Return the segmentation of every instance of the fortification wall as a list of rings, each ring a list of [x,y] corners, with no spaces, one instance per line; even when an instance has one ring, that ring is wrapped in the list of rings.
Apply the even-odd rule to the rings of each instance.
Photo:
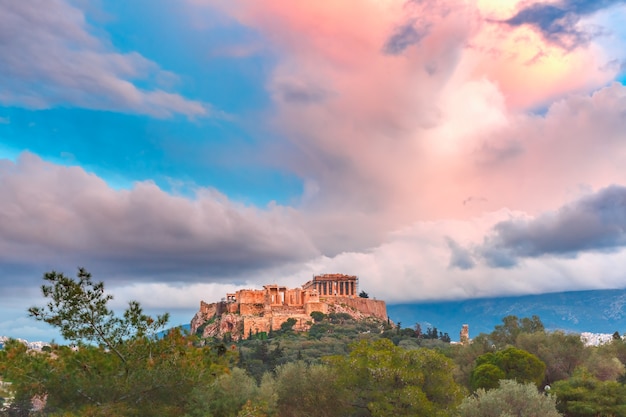
[[[270,319],[271,328],[275,330],[279,330],[282,324],[293,318],[297,321],[293,327],[294,331],[305,331],[309,329],[312,322],[312,318],[303,314],[299,315],[273,315]]]
[[[325,314],[328,314],[328,305],[325,303],[317,301],[318,302],[308,302],[304,305],[305,313],[306,315],[310,316],[311,313],[315,311],[321,312]]]
[[[261,303],[257,303],[259,304],[240,304],[239,306],[239,310],[240,314],[245,316],[252,315],[262,315],[264,314],[266,310],[266,306]]]
[[[265,303],[266,299],[265,298],[266,295],[264,290],[241,290],[236,293],[237,295],[237,301],[241,304],[259,304]]]
[[[247,337],[251,334],[255,334],[264,332],[269,333],[270,327],[270,321],[268,317],[250,316],[246,316],[243,320],[243,338]]]
[[[372,316],[383,320],[387,320],[387,313],[385,301],[365,298],[335,297],[329,297],[327,298],[321,298],[321,301],[333,304],[343,304],[356,310],[365,315]]]

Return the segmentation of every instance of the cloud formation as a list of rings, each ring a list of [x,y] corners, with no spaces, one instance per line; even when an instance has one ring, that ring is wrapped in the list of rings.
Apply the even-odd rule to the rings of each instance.
[[[159,78],[172,78],[173,74],[164,71],[156,64],[136,52],[120,53],[113,46],[94,35],[83,11],[64,0],[46,0],[24,1],[0,0],[0,55],[4,56],[0,63],[0,104],[35,109],[42,109],[59,106],[74,106],[100,110],[110,110],[129,113],[145,114],[157,117],[167,117],[177,114],[193,117],[211,115],[211,107],[201,102],[187,99],[178,94],[166,91],[157,87]],[[153,85],[157,88],[140,88],[134,82]]]
[[[539,30],[548,41],[567,49],[571,49],[588,44],[591,38],[598,35],[598,28],[582,28],[579,24],[582,19],[604,9],[626,4],[625,0],[563,0],[553,3],[529,3],[518,11],[514,16],[503,22],[513,26],[529,25]]]
[[[565,206],[554,212],[546,213],[532,219],[516,218],[495,224],[493,234],[487,237],[481,250],[490,265],[498,267],[509,267],[516,264],[518,258],[534,257],[555,255],[560,256],[575,256],[582,252],[597,251],[616,251],[626,245],[626,187],[614,185]]]
[[[211,188],[198,189],[191,197],[168,193],[146,180],[127,190],[116,190],[81,166],[63,167],[26,152],[16,162],[0,161],[0,297],[33,296],[33,285],[43,272],[55,268],[70,274],[81,264],[122,293],[119,299],[136,298],[154,308],[196,309],[199,299],[214,300],[235,289],[277,282],[296,287],[320,272],[359,274],[362,289],[389,302],[463,298],[625,286],[626,279],[618,266],[626,262],[624,190],[626,87],[615,81],[626,59],[625,48],[607,48],[588,28],[607,33],[618,26],[605,16],[619,1],[565,1],[557,2],[480,0],[472,3],[449,0],[395,2],[374,0],[300,1],[189,0],[179,16],[193,15],[179,25],[189,39],[202,35],[234,37],[212,51],[202,42],[190,68],[216,64],[218,75],[234,70],[228,85],[241,85],[242,97],[230,93],[221,80],[191,79],[195,86],[222,87],[233,108],[247,109],[217,128],[204,124],[191,135],[179,135],[190,121],[178,116],[156,124],[151,118],[180,114],[195,117],[211,112],[205,104],[166,91],[157,80],[171,75],[138,52],[122,52],[106,41],[107,35],[92,27],[76,3],[53,0],[45,7],[59,13],[33,14],[34,2],[0,2],[1,53],[10,58],[0,63],[1,103],[30,108],[82,107],[143,115],[132,134],[145,135],[133,156],[146,165],[178,164],[185,178],[172,178],[172,183],[207,183],[223,166],[245,179],[248,162],[302,182],[302,195],[290,195],[289,205],[246,206]],[[8,114],[0,128],[9,133],[30,125],[26,112]],[[74,141],[46,156],[66,155],[65,163],[82,163]],[[186,170],[190,153],[212,171]],[[263,98],[244,96],[250,83]],[[219,142],[218,153],[196,151]],[[240,147],[249,137],[255,152]],[[110,154],[124,143],[105,144]],[[222,25],[219,32],[211,32],[211,25]],[[62,131],[53,136],[63,143]]]
[[[428,28],[415,28],[415,21],[410,21],[397,27],[391,37],[386,42],[382,50],[387,54],[396,55],[401,53],[409,46],[419,43],[419,41],[427,35]]]
[[[212,190],[200,189],[192,199],[169,195],[150,182],[136,183],[132,189],[115,191],[100,179],[78,167],[64,167],[45,162],[32,154],[24,153],[16,163],[0,159],[0,258],[0,263],[17,271],[26,266],[39,270],[31,279],[38,279],[43,270],[60,269],[71,274],[76,266],[86,266],[98,272],[111,275],[110,280],[131,278],[138,282],[168,280],[192,282],[205,280],[210,276],[212,280],[238,280],[246,272],[310,258],[318,253],[296,222],[290,209],[276,205],[263,210],[232,203],[224,196]],[[10,274],[1,274],[4,286],[15,277]]]

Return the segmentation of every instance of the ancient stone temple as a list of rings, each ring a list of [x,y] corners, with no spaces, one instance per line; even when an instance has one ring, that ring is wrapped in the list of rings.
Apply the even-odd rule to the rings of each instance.
[[[386,306],[384,301],[357,297],[358,280],[356,276],[340,274],[324,274],[315,276],[299,288],[292,289],[276,284],[265,285],[262,290],[246,289],[227,294],[224,301],[209,304],[201,301],[200,310],[193,319],[191,325],[192,334],[199,331],[206,337],[230,333],[233,338],[238,339],[255,333],[281,329],[281,325],[290,319],[296,319],[294,330],[306,331],[312,324],[311,312],[317,311],[326,314],[333,312],[345,312],[356,318],[373,317],[380,320],[387,320]]]
[[[307,282],[302,286],[303,290],[316,290],[319,295],[325,297],[331,296],[350,297],[356,297],[357,294],[358,278],[355,276],[340,274],[326,274],[322,275],[314,276],[312,280]]]

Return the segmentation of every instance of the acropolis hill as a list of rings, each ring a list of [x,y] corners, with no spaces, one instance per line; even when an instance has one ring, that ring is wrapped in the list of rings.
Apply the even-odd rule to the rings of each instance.
[[[235,341],[248,336],[248,335],[280,329],[282,324],[291,318],[296,320],[294,331],[307,331],[312,323],[311,312],[320,312],[325,314],[334,313],[346,313],[357,319],[372,317],[383,321],[387,320],[386,306],[384,301],[358,297],[358,277],[341,274],[324,274],[315,276],[299,288],[290,289],[276,284],[265,285],[262,290],[246,289],[227,295],[225,300],[211,304],[201,301],[199,310],[191,322],[191,334],[201,333],[202,337],[222,336],[228,332]]]

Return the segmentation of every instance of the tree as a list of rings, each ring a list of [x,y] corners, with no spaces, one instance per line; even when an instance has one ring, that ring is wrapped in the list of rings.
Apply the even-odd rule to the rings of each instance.
[[[315,323],[317,323],[321,322],[326,318],[326,314],[323,313],[318,311],[312,311],[310,315],[313,319]]]
[[[204,386],[198,386],[191,393],[190,402],[192,406],[186,417],[202,417],[207,416],[236,417],[240,409],[249,401],[253,401],[257,399],[259,389],[254,379],[247,375],[245,371],[239,368],[233,368],[229,373],[221,375],[211,383]]]
[[[420,323],[416,323],[414,327],[415,331],[415,334],[417,338],[421,338],[423,337],[422,330]]]
[[[284,333],[292,331],[294,326],[297,322],[296,318],[291,317],[281,324],[280,328],[280,332]]]
[[[527,333],[544,332],[544,326],[538,316],[534,315],[530,318],[522,318],[521,320],[517,317],[513,315],[509,315],[502,319],[503,325],[497,325],[494,330],[490,335],[490,339],[499,349],[511,345],[515,345],[518,336],[522,333]]]
[[[76,343],[96,343],[102,347],[106,347],[116,354],[121,361],[125,363],[126,359],[119,348],[126,339],[140,338],[154,334],[160,329],[164,328],[168,321],[169,317],[167,313],[154,319],[144,314],[138,302],[132,300],[122,318],[117,317],[107,305],[113,298],[109,293],[105,295],[103,282],[95,283],[91,280],[91,275],[83,268],[79,268],[77,275],[77,281],[54,271],[45,274],[43,279],[52,285],[42,285],[41,289],[44,296],[52,300],[44,307],[31,307],[28,311],[30,316],[39,321],[43,321],[59,329],[63,338]]]
[[[51,300],[45,307],[34,307],[28,310],[32,317],[57,327],[65,338],[78,344],[77,351],[66,346],[52,345],[50,352],[30,352],[18,343],[10,343],[0,353],[0,373],[6,381],[10,381],[18,399],[27,401],[36,396],[46,397],[46,411],[67,415],[128,415],[184,415],[187,409],[189,394],[200,385],[209,383],[228,369],[232,356],[228,351],[219,356],[209,347],[194,347],[195,338],[186,335],[174,328],[158,339],[153,333],[167,323],[167,314],[155,319],[143,313],[139,303],[133,301],[120,318],[107,305],[113,297],[105,294],[103,282],[94,283],[89,273],[80,268],[76,280],[55,272],[45,273],[44,280],[51,284],[42,286],[43,295]]]
[[[593,376],[601,381],[615,381],[622,375],[623,375],[626,369],[623,363],[617,358],[610,353],[612,351],[599,348],[592,348],[591,353],[586,359],[582,366],[593,375]]]
[[[369,297],[368,293],[363,290],[359,293],[359,297],[362,298],[369,298]]]
[[[483,354],[476,359],[476,367],[473,371],[470,378],[470,385],[473,391],[482,388],[489,389],[498,385],[499,380],[504,379],[513,379],[522,383],[531,382],[540,387],[543,380],[546,366],[541,360],[531,353],[515,348],[511,347],[501,351]],[[501,372],[497,372],[498,368]]]
[[[583,368],[579,368],[575,373],[573,377],[567,380],[559,381],[552,385],[551,391],[555,393],[558,399],[557,408],[563,413],[569,417],[594,417],[598,416],[617,417],[622,417],[626,416],[626,386],[614,381],[600,381]]]
[[[310,416],[329,417],[346,415],[349,403],[345,400],[350,397],[345,389],[338,384],[339,377],[334,369],[325,365],[308,365],[300,360],[279,366],[276,370],[275,387],[277,398],[278,415],[286,417],[306,417]]]
[[[572,376],[576,368],[583,363],[588,355],[588,353],[579,335],[573,334],[567,334],[561,331],[547,332],[526,333],[520,334],[517,338],[517,347],[527,351],[535,355],[546,364],[546,368],[544,384],[551,384],[556,381],[569,378]]]
[[[381,339],[373,342],[361,341],[351,346],[350,355],[329,358],[328,362],[341,377],[342,386],[346,389],[354,412],[352,415],[377,417],[390,416],[445,416],[459,404],[462,397],[461,389],[455,382],[452,374],[453,364],[449,359],[433,350],[420,348],[421,349],[406,350],[396,346],[389,339]]]
[[[497,388],[487,391],[483,389],[479,389],[474,396],[466,397],[459,407],[458,412],[460,417],[494,417],[509,416],[532,417],[536,416],[547,417],[559,417],[560,415],[556,408],[556,398],[551,395],[547,395],[540,393],[534,385],[530,383],[524,384],[511,380],[502,380]]]
[[[471,375],[470,383],[472,390],[481,389],[491,389],[495,388],[499,385],[500,381],[506,379],[506,373],[498,366],[492,363],[483,363],[475,367]]]
[[[476,359],[480,356],[491,351],[491,345],[486,334],[482,333],[472,339],[472,343],[465,345],[461,345],[459,344],[451,346],[451,351],[455,364],[455,379],[464,386],[469,389],[470,385],[470,377],[476,366]]]

